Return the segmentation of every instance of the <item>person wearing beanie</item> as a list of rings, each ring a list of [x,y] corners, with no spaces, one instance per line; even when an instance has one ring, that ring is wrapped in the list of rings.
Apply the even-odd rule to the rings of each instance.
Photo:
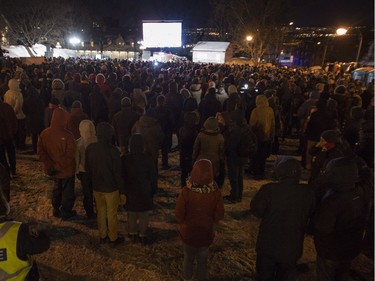
[[[236,86],[232,84],[233,85],[229,85],[228,90],[228,96],[230,96],[234,94],[238,94],[237,88]]]
[[[0,247],[1,251],[0,260],[0,270],[2,280],[39,280],[40,277],[37,264],[31,257],[33,255],[42,253],[48,250],[50,246],[50,241],[44,230],[43,231],[39,225],[31,225],[10,219],[8,216],[10,211],[9,198],[7,198],[3,189],[3,168],[0,163]]]
[[[315,207],[315,198],[313,188],[305,184],[299,183],[301,174],[301,166],[299,161],[291,157],[285,156],[279,156],[275,162],[274,173],[278,182],[263,184],[251,201],[250,206],[250,212],[261,220],[256,246],[256,270],[259,280],[294,280],[296,273],[296,264],[298,260],[302,255],[303,249],[304,236]]]
[[[129,236],[133,242],[137,242],[139,240],[144,245],[149,242],[148,235],[149,215],[154,206],[153,202],[152,183],[156,180],[157,176],[155,166],[151,155],[145,153],[143,143],[143,137],[139,134],[134,134],[130,139],[130,152],[122,157],[122,172],[124,180],[124,189],[127,199],[124,207],[127,212],[128,218],[128,230]]]
[[[77,140],[81,137],[80,133],[79,126],[82,120],[88,120],[89,118],[87,114],[83,112],[82,105],[80,101],[77,100],[72,103],[72,105],[66,128],[73,133],[75,140]]]
[[[93,190],[92,185],[90,181],[89,176],[85,169],[86,149],[88,145],[92,143],[97,142],[96,132],[94,123],[90,120],[82,120],[79,125],[80,138],[76,140],[76,147],[77,145],[76,154],[76,174],[81,183],[82,190],[83,196],[83,206],[86,212],[86,219],[94,219],[95,215],[93,203]]]
[[[121,111],[117,112],[113,117],[112,124],[114,128],[115,132],[115,140],[117,145],[120,149],[121,156],[129,152],[129,141],[131,134],[132,128],[136,122],[139,118],[138,114],[132,110],[132,106],[131,99],[125,96],[121,101]]]
[[[320,141],[314,146],[310,149],[310,153],[312,156],[312,168],[309,180],[310,184],[311,183],[318,179],[322,174],[326,167],[327,163],[333,159],[338,158],[343,156],[344,154],[340,132],[336,130],[326,130],[321,134]]]
[[[113,126],[106,122],[100,122],[96,128],[98,141],[88,145],[86,149],[86,156],[85,169],[88,174],[89,182],[93,189],[97,212],[97,221],[99,230],[100,242],[102,244],[109,242],[113,246],[117,246],[124,242],[124,238],[118,235],[118,216],[117,212],[119,204],[124,205],[126,199],[124,193],[124,187],[121,168],[120,152],[115,146],[111,144],[114,132]]]
[[[44,172],[53,179],[54,186],[53,187],[52,198],[53,216],[58,218],[62,217],[63,220],[67,220],[77,215],[73,209],[75,200],[75,195],[74,191],[75,185],[75,157],[76,145],[74,135],[68,130],[65,128],[70,114],[61,108],[56,108],[53,113],[50,127],[43,130],[39,137],[37,145],[37,154],[44,167]]]
[[[368,222],[373,199],[373,172],[365,166],[360,165],[353,157],[342,157],[331,160],[326,166],[324,176],[327,187],[326,191],[323,196],[316,209],[313,221],[313,233],[315,248],[317,253],[316,270],[318,280],[350,280],[349,275],[352,261],[358,256],[363,249],[363,241],[366,225]]]
[[[193,266],[195,259],[197,262],[197,269],[196,274],[197,280],[207,280],[209,246],[211,245],[214,239],[214,226],[218,221],[223,219],[224,215],[224,207],[222,195],[214,180],[213,168],[210,160],[206,159],[200,159],[194,163],[191,173],[186,185],[181,191],[177,199],[174,213],[175,217],[179,224],[179,231],[180,237],[183,243],[184,258],[183,267],[183,277],[187,280],[191,280],[193,276]]]
[[[214,117],[209,117],[204,123],[203,128],[195,140],[194,144],[193,153],[192,157],[194,162],[200,159],[207,159],[211,161],[213,169],[214,175],[215,180],[220,187],[222,186],[224,179],[223,175],[221,175],[225,163],[224,144],[224,138],[220,131],[219,125],[217,119]]]

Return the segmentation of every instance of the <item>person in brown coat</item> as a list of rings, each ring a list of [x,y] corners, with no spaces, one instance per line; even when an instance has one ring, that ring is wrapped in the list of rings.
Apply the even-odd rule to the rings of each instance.
[[[209,117],[204,123],[202,131],[198,135],[196,139],[194,144],[193,155],[193,161],[196,161],[200,159],[209,159],[212,163],[215,180],[220,188],[223,183],[223,177],[220,177],[220,173],[222,169],[225,162],[224,145],[224,138],[220,132],[218,121],[215,117]],[[221,179],[220,181],[217,179]]]
[[[76,143],[73,135],[66,127],[69,114],[63,108],[56,108],[53,113],[50,127],[43,130],[39,137],[37,148],[37,154],[41,162],[43,162],[45,173],[54,179],[54,185],[52,195],[53,216],[60,217],[65,220],[70,218],[76,215],[76,212],[72,210],[74,205],[75,197],[74,191],[75,181],[75,157]]]
[[[214,180],[212,164],[210,160],[206,159],[199,159],[194,165],[190,177],[187,181],[187,185],[181,190],[176,202],[175,213],[175,217],[179,224],[179,233],[183,243],[184,252],[183,277],[187,280],[191,280],[193,276],[193,268],[194,260],[197,259],[197,280],[207,280],[207,262],[209,247],[212,243],[214,238],[214,225],[224,217],[224,205],[221,192]]]
[[[71,111],[69,117],[67,121],[67,130],[71,131],[75,139],[76,140],[80,138],[81,137],[79,129],[79,125],[82,120],[88,120],[89,118],[87,114],[83,112],[81,102],[76,100],[72,104]]]

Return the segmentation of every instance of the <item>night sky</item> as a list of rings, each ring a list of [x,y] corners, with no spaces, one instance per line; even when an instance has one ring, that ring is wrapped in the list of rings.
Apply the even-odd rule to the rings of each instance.
[[[95,13],[98,15],[114,16],[120,19],[122,23],[136,22],[145,19],[155,20],[156,19],[168,19],[172,20],[181,19],[184,21],[184,26],[207,26],[209,17],[213,9],[210,5],[210,0],[204,0],[136,0],[129,1],[119,0],[112,0],[100,1],[96,0],[89,3],[94,4]],[[294,21],[296,26],[347,26],[374,25],[374,0],[369,0],[290,0],[290,8],[288,14],[284,14],[285,22]]]

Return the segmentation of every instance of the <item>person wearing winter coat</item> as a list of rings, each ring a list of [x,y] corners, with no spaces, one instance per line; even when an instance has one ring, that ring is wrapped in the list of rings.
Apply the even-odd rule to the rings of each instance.
[[[302,257],[304,236],[315,207],[315,198],[313,188],[305,184],[299,183],[301,172],[301,166],[299,161],[290,157],[279,157],[275,165],[274,172],[278,181],[262,185],[259,190],[251,201],[250,208],[251,213],[261,220],[256,246],[257,257],[256,260],[256,270],[259,280],[294,280],[296,272],[296,264],[301,255]]]
[[[99,87],[100,89],[99,93],[100,92],[102,94],[106,101],[108,100],[111,94],[111,88],[105,83],[106,81],[105,76],[101,73],[100,73],[96,75],[95,81]]]
[[[200,115],[200,124],[203,125],[206,120],[210,117],[215,117],[217,113],[222,111],[222,107],[220,102],[216,99],[216,89],[214,88],[210,88],[207,93],[204,97],[199,104],[198,109],[198,111]]]
[[[364,119],[362,123],[359,137],[359,141],[356,147],[355,151],[366,163],[370,168],[374,168],[374,106],[370,106],[365,112]]]
[[[65,90],[65,85],[63,81],[59,79],[54,79],[52,82],[52,90],[51,95],[52,93],[52,98],[57,98],[60,106],[64,106]]]
[[[124,206],[128,216],[128,230],[129,236],[133,242],[136,242],[139,238],[142,244],[148,244],[147,232],[149,223],[149,211],[153,209],[153,196],[152,183],[156,180],[157,176],[155,166],[152,157],[144,152],[143,139],[140,134],[134,134],[130,139],[130,152],[122,157],[122,173],[124,180],[124,189],[127,200],[125,206]]]
[[[197,102],[198,106],[201,101],[202,95],[202,86],[199,82],[199,80],[198,78],[194,78],[190,87],[190,91],[192,96]]]
[[[184,96],[179,93],[178,90],[178,84],[173,81],[168,84],[168,91],[165,95],[165,106],[172,112],[173,118],[176,122],[174,122],[173,131],[174,133],[178,133],[179,127],[180,129],[181,123],[177,122],[177,120],[180,120],[181,112],[183,108],[184,100]]]
[[[31,134],[33,152],[36,153],[37,147],[37,143],[39,135],[44,128],[44,109],[45,111],[44,103],[37,89],[33,86],[31,84],[27,79],[26,81],[29,82],[25,84],[25,93],[26,91],[23,107],[23,109],[27,117],[26,118],[27,123],[26,126]]]
[[[256,108],[252,110],[249,122],[251,128],[257,138],[257,151],[252,160],[252,170],[254,174],[254,179],[261,179],[264,177],[265,169],[265,164],[266,160],[270,154],[271,150],[271,145],[274,139],[275,133],[275,118],[274,113],[272,109],[269,105],[266,95],[258,95],[256,98]]]
[[[343,132],[343,139],[345,139],[349,144],[352,150],[355,150],[356,146],[360,139],[360,132],[362,125],[364,115],[365,111],[361,108],[363,107],[355,106],[357,107],[352,107],[350,111],[350,118],[345,124]]]
[[[0,100],[0,162],[7,170],[7,172],[13,176],[16,176],[16,153],[14,143],[14,136],[17,131],[17,118],[15,113],[12,107],[8,104]]]
[[[9,104],[13,109],[16,115],[17,119],[17,132],[15,136],[15,144],[16,148],[20,149],[24,149],[26,145],[25,143],[26,137],[26,116],[23,111],[23,106],[24,100],[21,92],[20,85],[20,81],[14,78],[9,80],[8,84],[9,90],[5,93],[3,98],[5,103]]]
[[[44,172],[53,179],[54,184],[52,194],[52,198],[53,216],[60,217],[64,220],[74,217],[76,213],[73,209],[75,198],[74,188],[75,186],[75,173],[76,169],[75,164],[75,157],[76,145],[74,137],[72,133],[66,129],[66,126],[69,114],[61,108],[56,108],[53,113],[50,127],[43,130],[39,137],[37,147],[37,154],[44,167]]]
[[[124,186],[122,176],[120,152],[116,147],[111,144],[114,132],[113,126],[106,122],[100,122],[96,128],[98,141],[90,144],[86,147],[85,165],[85,169],[89,177],[89,184],[92,184],[96,204],[97,214],[97,221],[100,239],[100,244],[104,244],[108,242],[113,246],[117,246],[124,242],[124,238],[118,235],[118,208],[119,204],[125,204]]]
[[[328,188],[317,207],[314,217],[313,224],[313,233],[315,248],[317,253],[316,270],[318,280],[349,280],[349,276],[350,266],[353,259],[361,253],[365,229],[373,203],[374,191],[373,172],[352,157],[342,157],[331,160],[327,165],[324,176]]]
[[[190,177],[187,181],[187,185],[180,192],[176,202],[175,213],[175,217],[179,224],[179,231],[180,237],[183,243],[184,254],[183,271],[183,277],[187,280],[191,280],[193,276],[193,266],[195,259],[197,262],[197,269],[196,276],[198,280],[207,280],[208,270],[208,261],[209,247],[213,242],[215,234],[214,229],[214,225],[224,218],[224,206],[221,192],[214,180],[213,168],[211,162],[207,159],[199,159],[194,165]]]
[[[115,137],[117,145],[120,149],[121,155],[123,155],[129,152],[129,140],[131,135],[131,131],[134,125],[139,118],[138,114],[132,110],[132,106],[130,98],[124,97],[121,101],[121,111],[115,114],[113,118],[112,124],[114,128],[115,132]]]
[[[59,106],[59,102],[57,98],[51,98],[51,99],[48,105],[44,110],[44,128],[48,128],[49,127],[51,122],[52,116],[54,109],[58,108]]]
[[[132,129],[132,135],[137,133],[142,135],[145,152],[151,156],[154,162],[157,172],[158,170],[158,163],[159,149],[164,137],[162,129],[158,120],[147,111],[146,115],[142,115],[139,119],[134,125]],[[152,184],[153,190],[154,195],[157,191],[158,187],[156,179]]]
[[[76,153],[75,157],[76,163],[76,174],[81,183],[82,190],[83,196],[83,206],[86,212],[86,218],[90,219],[95,217],[93,202],[93,190],[89,175],[86,171],[85,167],[86,159],[86,148],[92,143],[97,142],[96,132],[94,123],[90,120],[82,120],[79,125],[79,129],[80,137],[76,141]]]
[[[96,125],[100,123],[101,122],[107,122],[108,120],[108,107],[107,100],[104,95],[100,92],[100,87],[96,84],[92,87],[92,91],[89,96],[90,102],[90,106],[91,118],[90,118]]]
[[[81,102],[77,100],[72,103],[71,110],[68,119],[66,128],[73,133],[75,140],[79,139],[81,137],[80,133],[79,126],[82,120],[88,120],[89,118],[87,114],[83,112],[82,106]]]
[[[131,95],[132,102],[133,106],[134,106],[138,107],[140,111],[145,112],[147,105],[147,98],[145,94],[141,88],[139,87],[135,87]]]
[[[210,160],[213,168],[213,174],[215,179],[219,187],[221,187],[224,181],[218,182],[216,180],[220,178],[220,174],[221,168],[225,163],[225,159],[224,138],[220,131],[219,125],[217,119],[214,117],[209,117],[205,122],[203,128],[199,133],[194,143],[193,153],[192,157],[194,162],[202,159],[206,159]]]
[[[113,118],[116,113],[120,112],[121,108],[121,101],[123,97],[124,97],[123,92],[120,88],[116,88],[111,94],[111,95],[108,101],[109,121],[111,123],[113,122]]]

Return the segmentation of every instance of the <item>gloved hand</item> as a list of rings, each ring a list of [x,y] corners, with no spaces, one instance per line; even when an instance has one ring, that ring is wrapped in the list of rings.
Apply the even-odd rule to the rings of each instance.
[[[125,205],[126,203],[126,198],[125,194],[120,194],[119,206],[120,205]]]

